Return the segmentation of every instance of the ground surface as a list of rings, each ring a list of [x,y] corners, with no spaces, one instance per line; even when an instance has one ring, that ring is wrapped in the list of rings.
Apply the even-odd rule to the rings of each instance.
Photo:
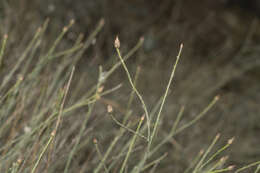
[[[80,0],[68,1],[36,1],[22,0],[18,3],[6,1],[3,5],[6,13],[0,14],[4,25],[0,31],[1,35],[7,32],[12,36],[10,41],[20,40],[26,42],[31,36],[30,31],[35,30],[49,16],[50,22],[46,42],[59,32],[64,25],[71,19],[75,19],[76,24],[68,35],[64,44],[70,44],[79,32],[88,36],[101,18],[105,20],[104,28],[97,38],[96,45],[86,52],[85,57],[77,68],[82,72],[93,73],[97,71],[97,65],[111,62],[115,52],[113,46],[114,37],[118,34],[121,41],[121,49],[123,53],[135,45],[142,35],[145,39],[143,48],[127,63],[133,75],[137,66],[141,66],[140,80],[137,86],[144,96],[145,100],[151,108],[163,93],[168,80],[171,68],[177,54],[180,43],[184,43],[183,53],[177,70],[176,77],[163,114],[163,131],[167,133],[174,121],[175,117],[181,106],[185,105],[184,122],[189,120],[204,108],[215,95],[220,95],[220,100],[202,121],[175,138],[176,144],[170,144],[161,150],[169,152],[169,159],[165,161],[163,170],[166,172],[172,169],[180,171],[190,162],[190,158],[195,156],[198,151],[207,146],[215,135],[220,132],[223,136],[222,143],[235,135],[236,140],[230,152],[230,163],[238,165],[252,162],[260,159],[259,137],[260,127],[260,110],[259,106],[260,94],[259,83],[260,85],[259,56],[260,50],[259,43],[260,29],[259,18],[253,10],[232,4],[228,6],[224,1],[201,0],[199,4],[192,0],[166,0],[161,2],[155,0],[129,1],[112,0],[108,1],[96,0],[84,2]],[[122,90],[116,98],[111,96],[114,102],[118,104],[118,109],[126,107],[120,103],[129,94],[130,89],[122,68],[120,73],[115,74],[110,82],[124,82],[125,84]],[[136,99],[134,112],[141,113],[141,107]],[[175,164],[171,164],[171,159],[175,160]],[[13,43],[14,46],[19,43]]]

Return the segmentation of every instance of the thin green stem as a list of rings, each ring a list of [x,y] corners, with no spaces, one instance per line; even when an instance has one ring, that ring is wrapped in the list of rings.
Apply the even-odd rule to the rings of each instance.
[[[73,67],[71,73],[67,86],[66,86],[64,95],[60,108],[57,121],[56,123],[55,130],[54,129],[55,134],[54,134],[55,136],[58,129],[59,125],[61,122],[61,117],[63,113],[65,103],[67,96],[71,83],[74,73],[75,69],[75,67]]]
[[[188,167],[184,172],[184,173],[188,173],[192,171],[189,171],[192,169],[199,160],[201,157],[204,151],[202,150],[201,150],[194,159],[193,159]]]
[[[142,170],[143,171],[156,164],[157,164],[165,158],[168,154],[169,153],[166,153],[164,154],[160,157],[150,163],[148,163],[147,166],[146,164]]]
[[[116,47],[116,50],[122,64],[125,70],[129,81],[133,89],[137,95],[139,99],[140,100],[142,105],[145,112],[145,114],[147,121],[148,132],[148,136],[147,138],[149,142],[150,138],[150,119],[147,108],[143,99],[141,95],[136,88],[132,80],[131,76],[125,63],[122,57],[120,52],[119,47]]]
[[[125,131],[125,128],[121,128],[119,131],[119,132],[109,146],[109,147],[106,152],[102,160],[104,162],[105,162],[111,152],[114,147]],[[129,110],[132,104],[133,99],[135,91],[134,93],[133,89],[132,91],[129,98],[127,106],[126,113],[124,117],[123,122],[122,124],[124,125],[128,119],[130,115],[131,114]],[[138,78],[140,70],[139,66],[136,71],[134,82],[135,86],[136,85]],[[95,169],[94,173],[98,173],[101,168],[101,164],[100,163],[96,169]],[[111,163],[108,169],[109,170],[111,169],[116,162],[112,162],[114,163]],[[123,153],[124,149],[124,147],[122,150]],[[127,128],[127,125],[126,126]]]
[[[37,167],[39,164],[39,163],[47,149],[49,145],[52,141],[53,140],[55,135],[54,135],[53,131],[47,143],[41,153],[33,167],[31,171],[31,173],[34,173],[35,172]]]
[[[211,166],[209,170],[207,170],[207,173],[209,173],[216,169],[218,167],[224,166],[223,165],[225,161],[226,161],[228,157],[226,156],[227,157],[223,157],[219,160],[212,166]]]
[[[137,136],[136,134],[135,134],[132,139],[131,142],[130,147],[129,145],[129,149],[126,156],[124,161],[120,170],[120,173],[124,173],[123,172],[126,166],[126,164],[128,160],[130,155],[135,143]],[[136,132],[138,135],[139,130],[144,119],[144,117],[142,116],[139,122]]]
[[[152,141],[154,137],[157,130],[159,124],[160,118],[165,101],[169,91],[170,85],[171,87],[172,80],[174,76],[176,69],[178,63],[182,52],[183,46],[183,44],[181,44],[180,47],[177,57],[177,58],[174,65],[173,66],[169,81],[167,85],[165,93],[162,99],[162,102],[160,106],[159,111],[157,115],[157,119],[156,119],[154,128],[150,137],[149,140],[147,148],[143,158],[137,167],[137,171],[135,172],[139,173],[141,170],[141,169],[145,163],[147,159],[150,155],[150,150],[152,143]]]
[[[158,149],[172,138],[175,134],[175,133],[177,126],[178,125],[180,120],[182,116],[184,111],[184,107],[181,107],[180,111],[179,112],[172,128],[169,134],[169,135],[162,140],[162,142],[161,142],[152,149],[152,151],[151,151],[149,156],[153,155]]]
[[[193,172],[194,173],[196,173],[201,170],[201,166],[203,163],[205,159],[209,153],[212,149],[214,145],[215,145],[218,140],[220,136],[220,134],[217,134],[215,138],[214,139],[211,144],[203,155],[202,157],[196,166]]]
[[[43,28],[39,28],[36,32],[32,40],[31,40],[29,44],[26,48],[22,55],[19,58],[17,62],[10,72],[9,73],[4,79],[0,87],[0,91],[1,90],[5,87],[7,83],[9,83],[13,76],[20,66],[21,64],[28,54],[33,47],[35,43],[38,39],[41,33],[42,29]]]
[[[168,96],[169,89],[171,85],[173,78],[175,74],[176,69],[181,55],[183,47],[183,44],[181,44],[180,47],[177,57],[177,58],[174,65],[172,69],[171,75],[167,86],[166,89],[161,105],[159,109],[159,110],[155,124],[151,137],[149,143],[150,141],[150,146],[157,130],[159,123],[162,111],[163,108],[166,100],[167,94]]]
[[[257,165],[260,165],[260,161],[256,161],[258,162],[255,162],[243,167],[236,170],[235,173],[237,173],[249,168]]]
[[[193,120],[179,128],[178,130],[177,128],[175,135],[181,132],[195,123],[205,115],[215,104],[219,99],[219,96],[216,96],[203,111],[196,116],[197,117],[193,119]]]
[[[210,172],[208,173],[219,173],[224,172],[232,170],[228,167],[228,168],[221,169]]]
[[[202,169],[204,167],[218,155],[223,151],[229,147],[232,143],[233,142],[229,142],[227,144],[221,148],[208,159],[205,163],[201,165],[200,169]],[[231,141],[232,140],[233,141],[232,139],[233,139],[233,137],[231,140],[228,140]]]
[[[4,35],[4,38],[3,39],[1,48],[0,53],[0,68],[2,68],[3,62],[3,57],[6,46],[7,38],[8,40],[8,35]]]
[[[137,132],[129,128],[123,124],[118,121],[112,114],[113,113],[109,113],[109,114],[116,124],[117,124],[121,127],[134,134],[137,135],[142,138],[146,140],[147,141],[148,141],[147,137],[146,137],[139,133],[135,133]]]
[[[74,155],[76,151],[82,136],[85,130],[86,126],[87,123],[89,119],[95,104],[96,100],[97,100],[98,90],[100,86],[100,82],[99,81],[101,80],[98,80],[98,82],[95,95],[96,97],[96,98],[93,103],[89,107],[89,109],[83,122],[77,139],[76,142],[73,147],[69,155],[65,168],[64,173],[68,173],[69,167],[72,160],[72,158]],[[102,73],[102,68],[100,65],[99,72],[99,77]]]
[[[106,173],[109,173],[108,169],[105,164],[103,158],[103,157],[100,150],[98,146],[97,140],[95,138],[94,141],[93,141],[98,154],[100,160],[102,165],[103,165],[104,168]]]
[[[260,164],[259,164],[256,169],[254,173],[258,173],[260,169]]]

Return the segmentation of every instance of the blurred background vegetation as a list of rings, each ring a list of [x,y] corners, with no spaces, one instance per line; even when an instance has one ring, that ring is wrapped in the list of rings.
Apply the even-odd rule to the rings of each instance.
[[[231,150],[226,154],[230,155],[229,163],[240,166],[260,159],[260,110],[259,106],[260,94],[260,58],[260,35],[259,14],[260,8],[250,0],[246,3],[240,3],[243,1],[207,0],[196,1],[190,0],[127,0],[123,1],[117,0],[72,0],[2,0],[0,6],[0,36],[8,34],[7,48],[5,53],[6,57],[3,61],[1,81],[13,66],[19,56],[23,52],[39,26],[49,19],[49,25],[47,29],[41,46],[47,48],[61,32],[63,27],[68,24],[71,19],[75,19],[75,24],[69,31],[59,46],[60,50],[73,45],[79,34],[83,34],[81,39],[86,40],[103,18],[106,24],[92,42],[91,46],[84,52],[82,57],[76,65],[75,78],[71,87],[81,86],[78,90],[79,96],[87,88],[96,82],[98,75],[98,66],[102,65],[105,70],[115,63],[116,55],[113,45],[116,34],[120,37],[122,54],[126,53],[137,43],[140,38],[144,37],[143,45],[127,63],[130,71],[133,75],[139,66],[141,70],[137,87],[143,95],[150,110],[164,92],[169,76],[171,68],[179,49],[180,43],[184,43],[184,49],[173,85],[164,110],[160,132],[167,135],[181,106],[185,106],[185,110],[182,123],[186,123],[201,111],[215,95],[220,95],[220,100],[201,121],[173,139],[160,152],[168,152],[167,159],[162,162],[161,172],[167,172],[171,170],[182,172],[201,149],[208,145],[217,132],[222,134],[222,145],[228,139],[234,136],[236,140]],[[91,135],[99,139],[102,143],[102,147],[106,148],[111,136],[102,134],[102,128],[114,128],[114,123],[104,127],[95,116],[101,117],[107,103],[113,103],[117,111],[124,111],[126,102],[131,91],[124,72],[121,67],[106,84],[108,88],[116,84],[123,83],[122,89],[105,97],[105,101],[101,102],[97,105],[98,110],[92,120],[94,130],[90,128]],[[76,119],[68,118],[63,121],[64,128],[80,122],[82,120],[78,116]],[[139,103],[136,99],[132,109],[135,114],[139,114],[143,111]],[[50,75],[57,70],[55,65],[60,63],[64,60],[57,60],[46,74]],[[75,160],[91,156],[91,147],[84,151],[83,156],[78,156]],[[48,77],[42,75],[41,80],[48,82]],[[81,161],[75,161],[73,168],[80,165]],[[76,74],[85,74],[85,79],[79,78]],[[70,151],[68,146],[63,152]],[[158,136],[158,141],[165,136]],[[73,141],[73,132],[70,137]],[[30,113],[30,107],[26,110]]]

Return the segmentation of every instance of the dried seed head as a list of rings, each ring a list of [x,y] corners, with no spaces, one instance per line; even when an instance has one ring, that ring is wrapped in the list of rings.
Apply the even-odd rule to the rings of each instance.
[[[233,142],[235,138],[233,136],[232,138],[228,140],[228,144],[231,145]]]
[[[104,87],[105,86],[100,86],[98,89],[98,93],[101,93],[103,91]]]
[[[229,167],[228,165],[228,170],[233,170],[235,167],[235,165],[230,165]]]
[[[107,111],[108,113],[112,113],[113,111],[113,107],[110,105],[107,106]]]
[[[63,29],[63,32],[67,32],[68,28],[66,25]]]
[[[102,19],[101,19],[99,24],[103,26],[105,23],[105,21],[103,17]]]
[[[22,163],[22,159],[20,157],[17,161],[18,164],[21,164]]]
[[[31,127],[27,126],[24,127],[24,132],[26,133],[30,133],[32,131]]]
[[[140,38],[140,42],[143,43],[144,41],[144,37],[143,36]]]
[[[19,74],[17,77],[18,81],[20,81],[24,80],[24,79],[23,75]]]
[[[54,130],[53,132],[52,130],[51,136],[54,137],[56,133],[56,130]]]
[[[92,45],[95,45],[96,43],[96,38],[94,38],[91,42]]]
[[[142,122],[145,118],[145,115],[142,115],[141,120]]]
[[[120,47],[120,42],[118,36],[116,36],[116,38],[114,42],[114,44],[115,48],[119,49]]]
[[[71,19],[69,25],[73,25],[75,22],[75,20],[73,19]]]
[[[180,49],[183,49],[183,43],[180,44]]]
[[[218,133],[215,138],[216,140],[219,139],[220,135],[220,133]]]
[[[204,151],[202,148],[199,153],[199,155],[203,155]]]
[[[97,139],[95,137],[93,140],[94,145],[95,144],[97,144]]]
[[[228,158],[228,156],[225,156],[221,158],[220,161],[221,162],[223,162],[227,160]]]
[[[41,32],[42,28],[40,27],[39,27],[36,32],[38,33]]]
[[[220,96],[219,95],[215,96],[214,100],[215,99],[217,102],[219,100]]]

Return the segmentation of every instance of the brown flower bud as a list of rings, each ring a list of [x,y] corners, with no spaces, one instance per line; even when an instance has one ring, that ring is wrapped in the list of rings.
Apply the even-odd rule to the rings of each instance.
[[[228,144],[231,145],[233,143],[234,139],[234,137],[228,140]]]
[[[116,38],[114,42],[114,44],[115,48],[119,49],[120,47],[120,42],[118,36],[116,36]]]
[[[93,141],[94,144],[97,144],[98,143],[96,138],[94,138]]]
[[[113,111],[113,107],[110,105],[108,105],[107,108],[107,112],[110,113]]]

